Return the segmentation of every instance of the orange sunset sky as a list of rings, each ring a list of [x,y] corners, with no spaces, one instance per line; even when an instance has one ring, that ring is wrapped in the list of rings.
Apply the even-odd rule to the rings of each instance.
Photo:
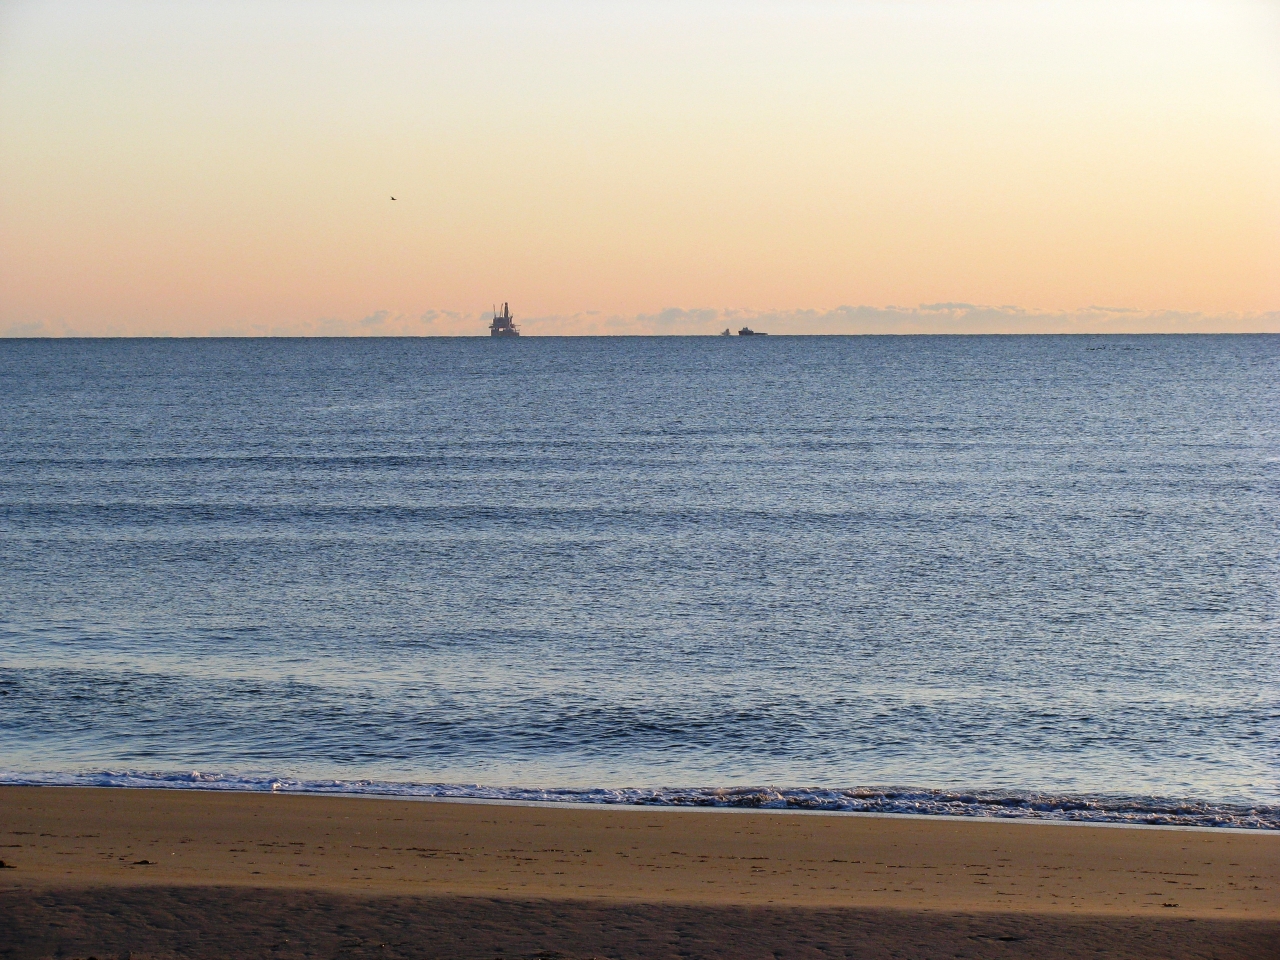
[[[492,302],[509,300],[525,333],[710,333],[743,319],[778,333],[1220,330],[1280,332],[1280,4],[1255,0],[992,2],[985,0],[711,0],[460,2],[144,2],[9,0],[0,5],[0,335],[482,334]]]

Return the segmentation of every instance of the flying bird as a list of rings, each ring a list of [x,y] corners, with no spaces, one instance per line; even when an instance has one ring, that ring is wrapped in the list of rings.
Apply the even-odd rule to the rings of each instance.
[[[392,195],[390,199],[394,201],[397,199],[393,196]]]

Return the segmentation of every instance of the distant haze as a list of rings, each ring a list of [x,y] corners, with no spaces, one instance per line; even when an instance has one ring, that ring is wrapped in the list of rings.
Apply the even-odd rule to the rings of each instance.
[[[492,302],[507,300],[526,334],[709,333],[747,323],[775,332],[1280,331],[1280,5],[1260,0],[1019,0],[793,0],[568,0],[505,2],[138,2],[9,0],[0,7],[0,335],[482,334]]]

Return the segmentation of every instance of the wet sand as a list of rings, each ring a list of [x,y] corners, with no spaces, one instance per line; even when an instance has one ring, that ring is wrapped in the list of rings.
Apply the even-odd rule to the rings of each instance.
[[[0,788],[0,858],[15,868],[0,870],[0,958],[83,957],[363,956],[512,958],[553,952],[568,957],[1280,957],[1280,834],[1070,826],[1028,823],[597,807],[552,807],[148,790]]]

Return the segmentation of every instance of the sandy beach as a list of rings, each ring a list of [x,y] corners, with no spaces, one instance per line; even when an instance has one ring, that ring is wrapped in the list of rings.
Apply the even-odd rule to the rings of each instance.
[[[640,808],[530,806],[209,792],[12,787],[0,793],[0,888],[0,957],[144,957],[299,956],[512,957],[557,954],[567,957],[1066,957],[1280,957],[1280,834],[978,821]]]

